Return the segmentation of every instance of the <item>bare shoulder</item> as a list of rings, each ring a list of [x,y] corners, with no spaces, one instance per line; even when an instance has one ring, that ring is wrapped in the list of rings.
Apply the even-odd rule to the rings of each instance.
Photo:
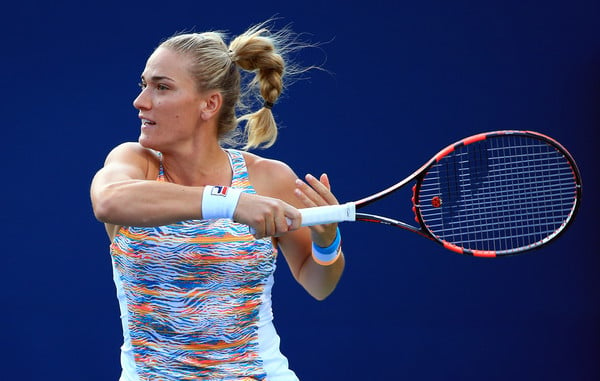
[[[148,179],[156,178],[159,168],[160,160],[159,155],[157,152],[142,146],[136,142],[126,142],[115,147],[108,155],[105,162],[105,167],[110,166],[114,166],[135,168],[145,174]]]
[[[295,181],[298,177],[291,168],[285,163],[281,161],[261,157],[252,153],[244,152],[243,154],[248,170],[249,180],[259,194],[283,199],[292,199],[295,187]]]
[[[126,142],[114,147],[107,157],[107,161],[110,160],[114,160],[118,161],[130,159],[130,160],[143,159],[149,160],[150,159],[158,160],[158,154],[154,151],[150,149],[143,147],[139,143],[135,142]]]

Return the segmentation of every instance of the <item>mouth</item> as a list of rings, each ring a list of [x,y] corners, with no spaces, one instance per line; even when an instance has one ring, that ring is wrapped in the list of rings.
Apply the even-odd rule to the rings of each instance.
[[[145,118],[142,118],[140,117],[142,124],[142,126],[151,126],[156,124],[157,123],[153,121]]]

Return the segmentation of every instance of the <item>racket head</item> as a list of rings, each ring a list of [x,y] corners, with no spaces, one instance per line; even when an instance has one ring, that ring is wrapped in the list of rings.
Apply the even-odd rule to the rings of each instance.
[[[512,255],[539,248],[561,235],[573,221],[579,207],[582,193],[582,183],[580,173],[573,158],[565,148],[552,138],[533,131],[515,131],[511,130],[483,133],[462,140],[445,148],[432,159],[417,178],[413,198],[416,219],[427,234],[450,250],[463,254],[485,257]]]

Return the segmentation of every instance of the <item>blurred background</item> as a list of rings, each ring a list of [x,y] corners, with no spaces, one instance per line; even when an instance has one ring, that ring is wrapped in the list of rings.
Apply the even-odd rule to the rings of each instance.
[[[137,140],[140,124],[132,104],[146,59],[161,40],[179,31],[221,30],[237,36],[251,25],[276,16],[275,27],[289,26],[306,40],[323,43],[319,49],[307,49],[293,57],[302,65],[321,65],[326,71],[314,70],[289,87],[274,109],[281,128],[277,145],[256,153],[287,162],[299,175],[328,173],[340,202],[362,198],[405,177],[447,144],[478,132],[503,129],[531,129],[552,136],[566,146],[578,162],[584,181],[582,209],[573,225],[555,244],[521,256],[491,260],[460,256],[404,230],[358,223],[341,225],[348,267],[336,292],[324,302],[314,301],[293,281],[285,261],[279,261],[274,292],[275,323],[282,338],[282,350],[302,380],[600,380],[600,251],[597,246],[598,174],[597,138],[600,119],[600,4],[597,0],[381,1],[358,2],[305,0],[294,2],[107,1],[99,2],[26,0],[2,7],[1,37],[2,195],[0,221],[4,238],[1,276],[2,380],[117,380],[120,372],[119,353],[122,337],[106,234],[91,212],[88,184],[110,150],[120,142]],[[411,218],[409,189],[382,207],[406,221]]]

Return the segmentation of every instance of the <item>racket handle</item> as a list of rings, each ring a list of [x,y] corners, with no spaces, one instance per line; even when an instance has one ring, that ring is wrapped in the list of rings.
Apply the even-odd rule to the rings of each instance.
[[[355,203],[350,202],[340,205],[332,205],[300,209],[302,217],[302,226],[308,226],[332,223],[346,221],[355,221],[356,210]]]
[[[301,226],[308,226],[338,222],[347,221],[355,221],[356,210],[354,202],[350,202],[340,205],[333,205],[300,209],[299,208],[302,218]],[[255,234],[256,232],[254,228],[249,227],[250,234]],[[288,224],[292,222],[286,217]]]

